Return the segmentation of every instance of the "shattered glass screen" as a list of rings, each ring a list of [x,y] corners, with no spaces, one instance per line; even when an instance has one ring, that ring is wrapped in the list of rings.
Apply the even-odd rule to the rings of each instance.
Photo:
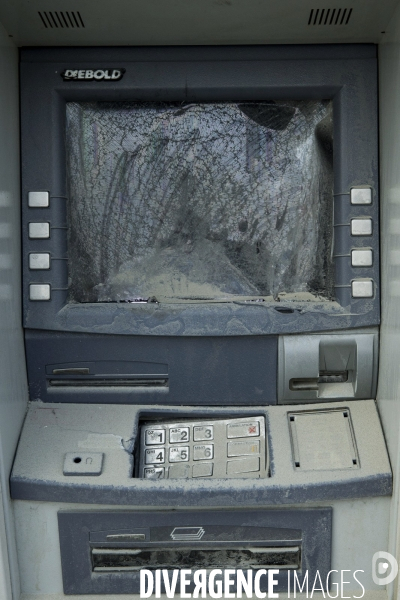
[[[285,101],[250,103],[199,103],[67,102],[66,140],[69,195],[68,214],[69,296],[70,302],[106,302],[156,299],[162,301],[227,301],[241,297],[277,299],[281,296],[332,298],[333,281],[331,260],[332,202],[333,169],[332,162],[332,109],[330,101]]]

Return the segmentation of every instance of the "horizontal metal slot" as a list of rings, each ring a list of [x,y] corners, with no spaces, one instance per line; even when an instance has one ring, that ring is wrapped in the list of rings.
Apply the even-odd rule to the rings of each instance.
[[[324,383],[322,384],[335,383],[344,383],[348,381],[348,371],[337,372],[325,371],[320,371],[318,381],[319,384]]]
[[[289,389],[293,391],[318,391],[320,384],[327,384],[346,383],[348,380],[348,371],[333,372],[329,371],[319,371],[319,377],[311,378],[294,378],[290,380],[289,385]]]
[[[289,383],[289,389],[293,391],[306,391],[313,390],[318,391],[318,378],[299,378],[297,379],[291,379]]]
[[[200,547],[179,547],[173,548],[169,547],[141,548],[92,548],[92,567],[94,572],[113,572],[136,571],[142,568],[164,569],[203,568],[226,567],[255,568],[301,569],[301,546],[287,547],[244,547],[214,548]]]
[[[49,386],[60,387],[116,387],[114,386],[123,387],[168,387],[169,378],[91,378],[79,379],[72,378],[66,379],[49,379]]]
[[[132,534],[115,534],[107,535],[105,538],[111,542],[120,542],[141,541],[145,541],[145,534],[139,533],[136,533]]]
[[[52,370],[53,375],[89,375],[90,371],[89,368],[83,367],[84,368],[78,367],[73,367],[69,368],[56,368]]]

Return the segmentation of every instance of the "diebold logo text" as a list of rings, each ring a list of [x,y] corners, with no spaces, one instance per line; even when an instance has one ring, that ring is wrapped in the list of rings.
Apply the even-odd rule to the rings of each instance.
[[[80,80],[91,81],[116,81],[121,80],[124,74],[125,69],[67,69],[61,73],[61,75],[64,81]]]

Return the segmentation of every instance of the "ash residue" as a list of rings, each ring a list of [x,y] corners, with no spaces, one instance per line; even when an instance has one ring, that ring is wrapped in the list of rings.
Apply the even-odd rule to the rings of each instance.
[[[327,101],[209,104],[71,103],[67,103],[67,148],[69,180],[69,249],[70,299],[77,302],[109,301],[152,296],[217,298],[228,295],[276,296],[280,293],[309,292],[329,298],[333,295],[330,256],[332,189],[332,166],[331,103]]]

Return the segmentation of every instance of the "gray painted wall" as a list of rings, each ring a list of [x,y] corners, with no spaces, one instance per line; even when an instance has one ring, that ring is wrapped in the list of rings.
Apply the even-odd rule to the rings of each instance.
[[[399,509],[400,483],[399,479],[400,455],[399,437],[400,433],[400,401],[399,368],[400,346],[400,173],[399,166],[400,144],[400,8],[399,6],[387,29],[379,51],[380,79],[380,133],[381,155],[381,248],[382,316],[380,362],[377,399],[392,465],[394,480],[394,493],[392,498],[389,549],[399,560],[400,554],[399,525]],[[389,590],[389,597],[398,597],[398,585],[392,586]]]

